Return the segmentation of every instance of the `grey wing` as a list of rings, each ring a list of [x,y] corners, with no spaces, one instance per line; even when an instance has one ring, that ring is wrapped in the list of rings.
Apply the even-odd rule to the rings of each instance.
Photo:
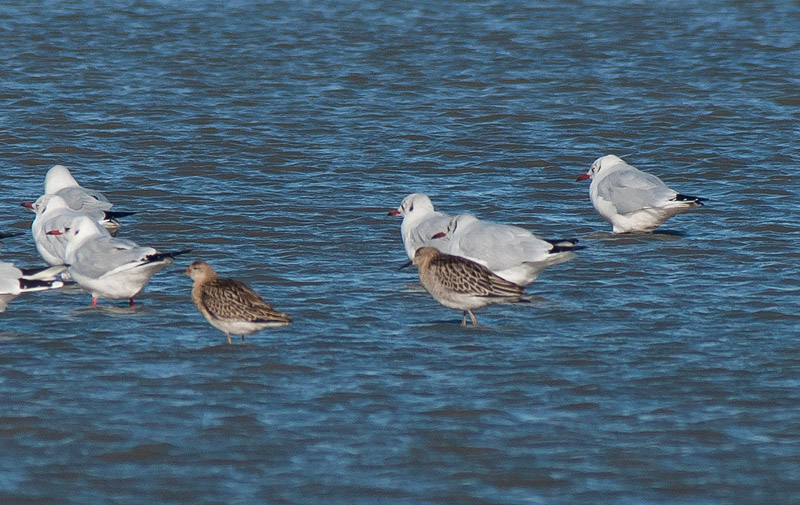
[[[86,189],[82,187],[70,187],[61,190],[55,193],[63,198],[73,210],[88,212],[94,210],[109,210],[113,206],[104,195],[96,191]]]
[[[598,196],[613,203],[618,213],[625,214],[646,208],[660,207],[675,196],[676,192],[668,187],[656,176],[633,169],[611,173],[598,183]]]
[[[450,253],[472,259],[484,265],[492,271],[498,271],[514,267],[524,262],[533,262],[545,260],[552,245],[539,239],[525,229],[519,227],[487,222],[481,222],[471,225],[463,235],[456,233],[451,242]]]
[[[32,234],[38,249],[43,249],[54,258],[60,258],[63,262],[67,241],[63,235],[47,235],[47,232],[53,230],[60,230],[69,225],[71,219],[70,215],[58,214],[52,217],[47,217],[40,215],[36,217],[32,224]]]
[[[82,275],[94,278],[99,278],[108,273],[136,265],[149,254],[153,254],[157,252],[154,248],[141,247],[131,241],[107,237],[103,237],[85,243],[74,252],[67,260],[73,270]]]
[[[426,246],[434,247],[443,251],[447,249],[444,247],[445,239],[432,239],[433,235],[441,232],[445,232],[450,221],[450,216],[439,214],[423,221],[409,232],[409,241],[413,250]]]

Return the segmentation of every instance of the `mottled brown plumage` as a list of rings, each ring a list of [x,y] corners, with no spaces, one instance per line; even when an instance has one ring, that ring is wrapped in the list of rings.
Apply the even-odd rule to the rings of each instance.
[[[291,323],[291,318],[286,314],[276,311],[255,292],[243,283],[237,280],[220,278],[211,266],[199,260],[192,263],[184,272],[194,280],[192,291],[192,300],[198,309],[212,326],[225,333],[229,344],[231,343],[230,334],[240,334],[244,344],[244,335],[270,327],[284,326]]]
[[[477,321],[472,311],[492,303],[521,301],[520,298],[523,293],[523,287],[505,280],[478,263],[464,258],[442,253],[433,247],[422,247],[416,251],[413,263],[418,267],[420,280],[425,289],[442,305],[463,311],[462,325],[466,325],[466,315],[470,315],[474,327]]]

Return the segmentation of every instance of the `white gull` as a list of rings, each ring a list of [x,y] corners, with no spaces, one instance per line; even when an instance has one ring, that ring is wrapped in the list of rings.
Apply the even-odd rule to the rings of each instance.
[[[133,298],[141,292],[154,274],[171,264],[175,256],[189,252],[189,250],[162,253],[151,247],[142,247],[131,241],[112,237],[95,221],[87,216],[79,216],[72,220],[66,228],[46,232],[55,235],[64,234],[67,239],[65,258],[70,276],[83,288],[92,293],[92,306],[97,305],[97,298],[112,299],[128,299],[131,307],[135,304]]]
[[[71,221],[77,217],[86,215],[102,225],[104,219],[104,211],[98,209],[87,212],[73,210],[61,196],[53,194],[46,194],[39,197],[33,204],[27,202],[22,204],[36,213],[36,217],[31,226],[32,233],[37,250],[44,260],[51,265],[65,264],[65,251],[68,239],[63,235],[47,234],[51,230],[58,230],[67,227]],[[108,229],[104,226],[104,231]]]
[[[45,179],[45,195],[57,195],[64,199],[71,209],[85,213],[104,211],[104,219],[100,220],[103,226],[113,233],[119,228],[119,224],[115,219],[136,213],[134,212],[118,212],[110,210],[113,205],[103,194],[98,191],[85,188],[78,183],[67,168],[61,165],[54,165],[47,173]]]
[[[702,206],[705,198],[683,195],[665,185],[658,177],[641,171],[614,155],[606,155],[594,161],[587,173],[581,175],[576,179],[580,181],[591,179],[590,192],[591,201],[600,215],[612,225],[614,233],[641,232],[652,232],[670,217],[687,211],[694,207]]]
[[[533,282],[542,270],[550,266],[569,261],[575,257],[574,251],[583,248],[576,245],[577,239],[553,241],[542,240],[524,228],[481,220],[470,214],[464,214],[453,217],[444,229],[433,236],[447,240],[445,251],[449,254],[469,259],[484,266],[497,275],[508,281],[521,286],[525,286]]]

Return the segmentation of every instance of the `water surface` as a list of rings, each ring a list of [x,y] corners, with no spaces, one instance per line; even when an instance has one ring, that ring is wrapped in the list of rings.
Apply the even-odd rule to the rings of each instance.
[[[4,3],[0,8],[2,229],[27,230],[32,216],[17,204],[39,196],[48,167],[65,163],[83,185],[103,190],[119,209],[140,212],[125,221],[119,236],[164,249],[194,248],[172,271],[202,257],[224,275],[242,278],[296,321],[287,328],[251,335],[245,346],[230,346],[192,307],[189,278],[167,270],[155,276],[134,310],[117,301],[90,310],[90,296],[75,288],[17,298],[0,317],[0,500],[4,503],[283,503],[287,504],[800,503],[799,227],[797,222],[800,104],[800,8],[794,3],[721,2],[644,4],[605,2],[461,2],[448,4],[404,2],[146,2]],[[578,237],[587,247],[575,261],[551,268],[529,287],[533,304],[489,307],[477,313],[481,328],[460,328],[460,313],[440,306],[419,288],[413,269],[396,271],[405,258],[397,220],[386,216],[409,192],[428,193],[439,210],[521,225],[544,237]],[[587,184],[573,181],[598,157],[613,152],[686,193],[710,198],[707,207],[674,218],[653,236],[615,236],[590,205]],[[28,235],[4,241],[1,258],[32,266],[39,260]]]

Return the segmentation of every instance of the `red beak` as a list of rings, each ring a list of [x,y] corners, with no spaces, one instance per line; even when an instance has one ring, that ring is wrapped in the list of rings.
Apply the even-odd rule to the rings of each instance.
[[[62,235],[63,233],[58,230],[51,230],[46,232],[47,235]]]
[[[387,215],[390,216],[398,216],[400,215],[400,211],[398,209],[394,209],[390,211],[389,211]]]
[[[590,175],[585,173],[586,174],[582,174],[576,178],[576,181],[583,181],[589,179],[590,179]]]
[[[439,232],[437,233],[430,238],[435,239],[445,238],[446,237],[446,233],[442,232]]]
[[[33,204],[30,202],[25,202],[20,204],[22,206],[32,210]]]

